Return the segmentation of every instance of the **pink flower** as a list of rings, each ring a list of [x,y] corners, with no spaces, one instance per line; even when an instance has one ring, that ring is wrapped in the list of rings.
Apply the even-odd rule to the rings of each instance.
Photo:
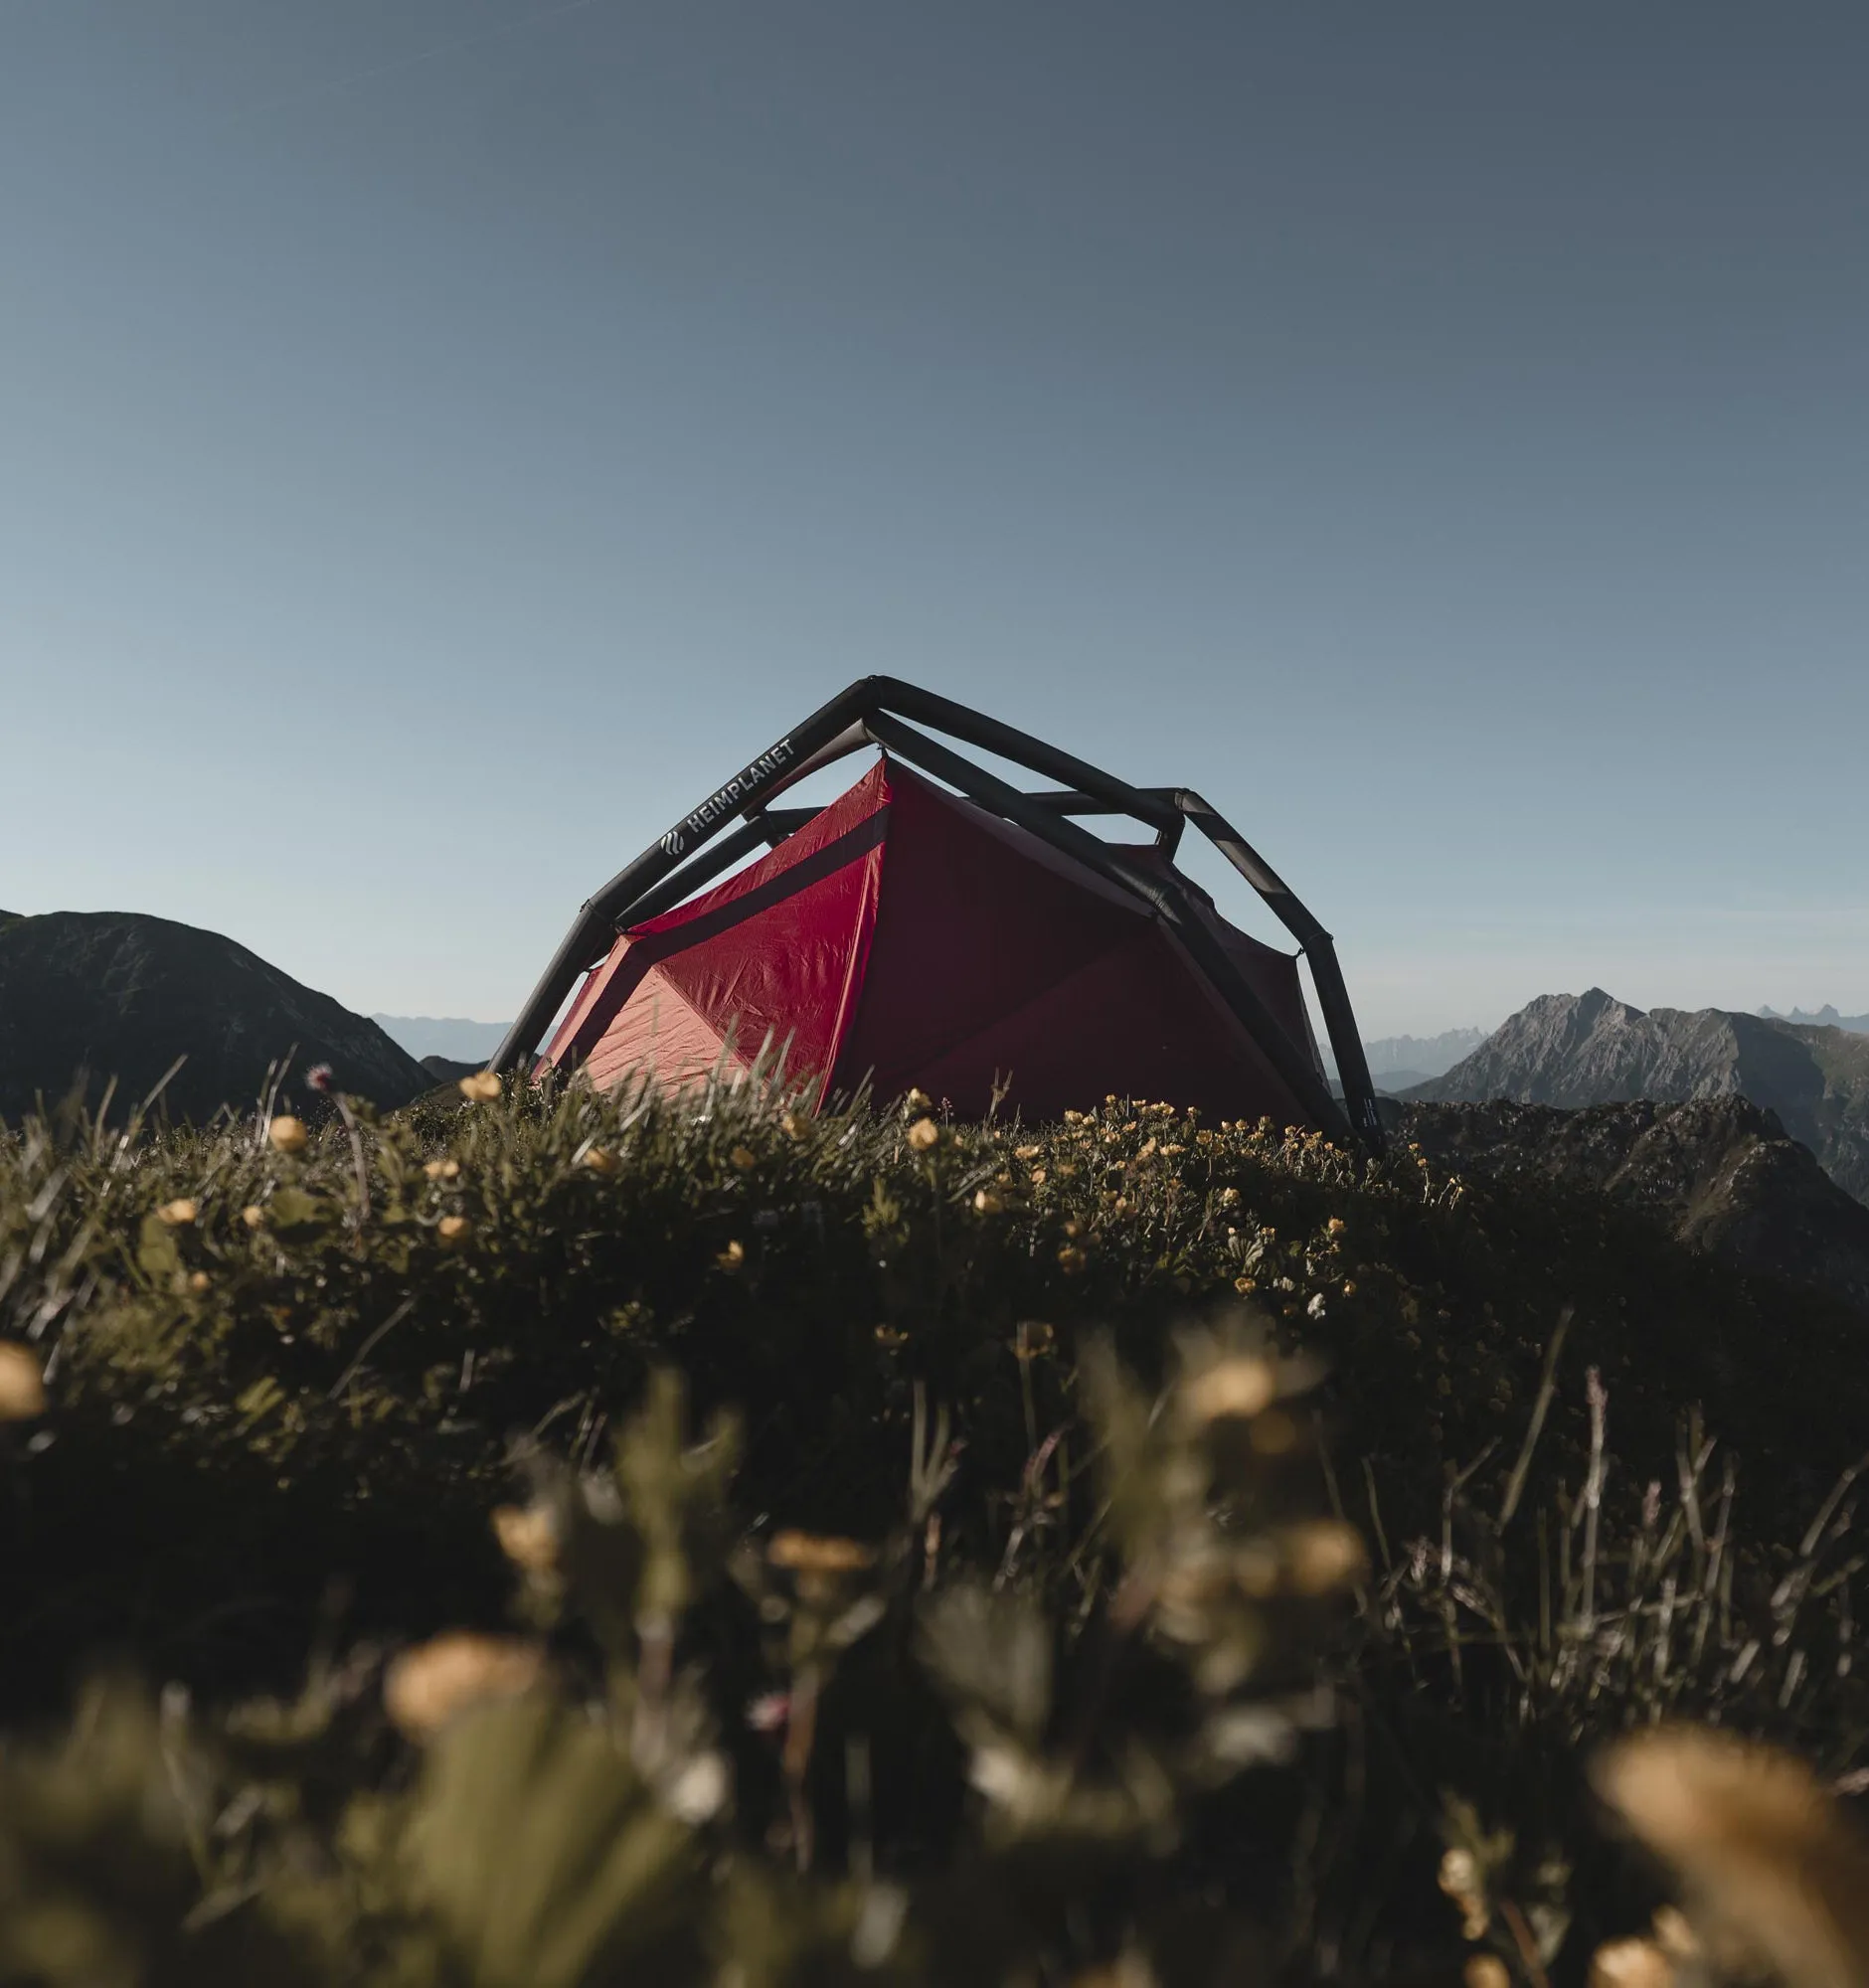
[[[320,1063],[307,1068],[304,1074],[306,1083],[313,1089],[320,1092],[329,1092],[334,1086],[334,1075],[332,1067],[327,1063]]]
[[[787,1693],[771,1692],[752,1700],[747,1706],[745,1715],[749,1729],[762,1733],[779,1732],[786,1724],[789,1716],[789,1699]]]

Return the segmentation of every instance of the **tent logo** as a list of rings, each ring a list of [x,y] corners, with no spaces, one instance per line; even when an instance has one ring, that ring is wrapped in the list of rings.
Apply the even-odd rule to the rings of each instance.
[[[697,808],[681,824],[660,838],[659,846],[671,859],[684,853],[688,839],[712,828],[721,818],[739,808],[796,755],[789,736],[760,755]]]

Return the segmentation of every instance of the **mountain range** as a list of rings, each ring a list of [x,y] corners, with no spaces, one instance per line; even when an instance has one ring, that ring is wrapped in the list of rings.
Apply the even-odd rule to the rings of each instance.
[[[404,1016],[374,1013],[368,1018],[411,1056],[419,1060],[435,1057],[480,1068],[503,1041],[509,1023],[491,1023],[457,1017]]]
[[[128,912],[56,912],[37,916],[0,915],[0,1119],[16,1121],[40,1100],[55,1106],[79,1084],[93,1109],[114,1077],[113,1116],[124,1114],[155,1087],[178,1058],[187,1058],[162,1090],[163,1107],[173,1118],[204,1121],[222,1107],[248,1108],[259,1097],[274,1060],[291,1059],[283,1093],[302,1092],[303,1070],[328,1063],[340,1087],[392,1108],[431,1088],[436,1079],[372,1022],[300,983],[230,938],[166,919]]]
[[[1529,1003],[1451,1070],[1406,1091],[1409,1100],[1471,1103],[1504,1100],[1572,1109],[1639,1099],[1666,1102],[1738,1096],[1771,1113],[1783,1131],[1809,1149],[1836,1183],[1860,1201],[1869,1201],[1869,1037],[1843,1029],[1721,1010],[1635,1009],[1596,987],[1583,994],[1545,995]]]
[[[1734,1250],[1790,1262],[1799,1253],[1869,1270],[1869,1241],[1827,1206],[1791,1156],[1796,1141],[1855,1202],[1869,1205],[1869,1033],[1846,1023],[1711,1010],[1636,1009],[1595,989],[1537,998],[1489,1035],[1476,1029],[1374,1041],[1367,1046],[1379,1087],[1404,1096],[1385,1110],[1460,1166],[1546,1170],[1652,1206],[1683,1233],[1704,1231]],[[58,912],[28,917],[0,913],[0,1119],[15,1121],[41,1101],[54,1105],[80,1082],[93,1107],[113,1077],[117,1112],[129,1110],[184,1057],[162,1093],[170,1116],[199,1121],[256,1099],[275,1060],[290,1059],[285,1095],[301,1087],[305,1067],[329,1063],[338,1086],[392,1108],[480,1064],[500,1035],[499,1025],[433,1018],[365,1018],[300,983],[225,936],[145,914]],[[1653,1109],[1711,1100],[1756,1107],[1756,1116],[1662,1114]],[[1463,1050],[1456,1062],[1402,1090],[1396,1058],[1431,1064]],[[1487,1108],[1437,1116],[1429,1107],[1453,1104]]]
[[[1762,1019],[1783,1020],[1800,1026],[1837,1027],[1851,1033],[1869,1034],[1869,1014],[1846,1017],[1840,1015],[1834,1005],[1826,1004],[1817,1011],[1807,1012],[1795,1007],[1788,1015],[1782,1015],[1768,1006],[1755,1011]]]
[[[1426,1039],[1409,1035],[1366,1040],[1362,1048],[1377,1090],[1395,1094],[1442,1075],[1483,1043],[1489,1031],[1478,1028],[1453,1029]],[[1334,1081],[1340,1077],[1336,1061],[1326,1039],[1318,1044],[1327,1075]]]

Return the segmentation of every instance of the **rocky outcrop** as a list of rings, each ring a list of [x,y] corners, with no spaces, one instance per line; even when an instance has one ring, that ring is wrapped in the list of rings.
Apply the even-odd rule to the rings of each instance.
[[[1511,1101],[1575,1108],[1642,1099],[1663,1102],[1739,1096],[1775,1114],[1785,1132],[1811,1150],[1836,1183],[1859,1200],[1869,1201],[1869,1039],[1836,1027],[1806,1027],[1777,1019],[1717,1010],[1638,1010],[1594,987],[1585,994],[1542,996],[1518,1012],[1473,1053],[1443,1076],[1406,1092],[1410,1100],[1447,1102]]]
[[[375,1024],[303,985],[228,937],[143,914],[59,912],[0,921],[0,1117],[13,1122],[41,1101],[55,1106],[78,1088],[93,1108],[115,1078],[112,1116],[121,1116],[143,1098],[178,1059],[187,1059],[163,1090],[163,1107],[173,1119],[206,1120],[224,1105],[240,1111],[255,1105],[274,1059],[291,1058],[284,1093],[303,1095],[302,1073],[309,1065],[329,1064],[338,1086],[388,1107],[403,1103],[431,1086],[429,1077]]]
[[[1821,1288],[1869,1313],[1869,1209],[1839,1188],[1805,1145],[1788,1137],[1778,1117],[1741,1097],[1668,1104],[1645,1100],[1571,1110],[1503,1101],[1461,1105],[1412,1102],[1397,1107],[1395,1131],[1447,1170],[1600,1194],[1654,1218],[1679,1241],[1745,1271]]]

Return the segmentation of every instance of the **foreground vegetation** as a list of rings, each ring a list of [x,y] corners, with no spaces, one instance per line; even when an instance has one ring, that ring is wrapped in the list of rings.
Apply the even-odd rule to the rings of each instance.
[[[1407,1150],[1372,1163],[1305,1138],[1116,1100],[1053,1128],[946,1125],[926,1100],[811,1118],[758,1083],[680,1104],[568,1089],[431,1101],[381,1123],[343,1099],[318,1128],[268,1116],[204,1132],[116,1132],[75,1115],[0,1138],[0,1379],[8,1746],[0,1792],[0,1980],[502,1982],[885,1980],[1581,1980],[1604,1941],[1639,1934],[1675,1883],[1712,1940],[1707,1835],[1670,1839],[1652,1785],[1777,1790],[1851,1872],[1849,1826],[1784,1760],[1625,1750],[1589,1780],[1593,1748],[1659,1720],[1719,1721],[1847,1778],[1869,1723],[1852,1663],[1853,1454],[1869,1407],[1854,1313],[1723,1272],[1600,1201],[1444,1178]],[[1614,1810],[1676,1868],[1637,1861],[1603,1820]],[[1652,1937],[1630,1963],[1674,1968]]]

